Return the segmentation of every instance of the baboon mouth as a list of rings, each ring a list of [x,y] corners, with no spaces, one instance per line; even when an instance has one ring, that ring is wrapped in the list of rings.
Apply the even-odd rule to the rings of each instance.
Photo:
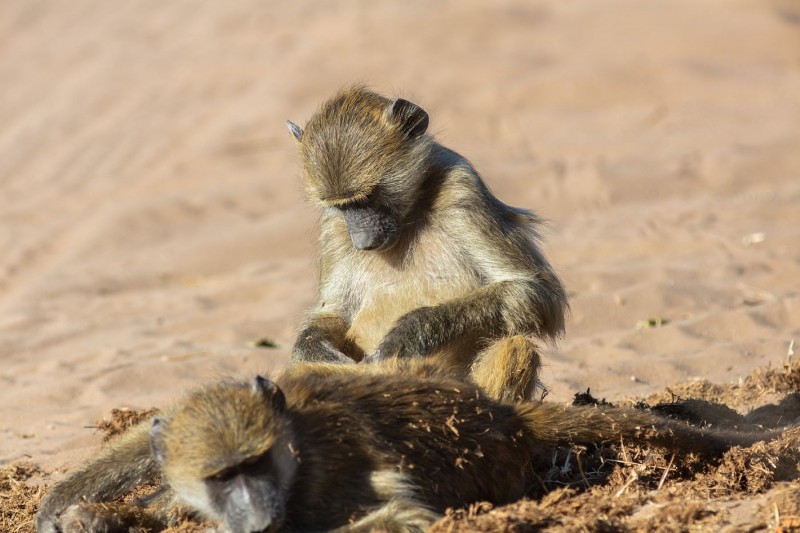
[[[399,228],[390,212],[384,209],[376,209],[369,206],[356,205],[342,209],[345,222],[349,236],[354,247],[359,250],[370,251],[379,251],[389,248],[395,243]]]
[[[383,228],[357,228],[347,229],[354,248],[364,251],[382,251],[390,248],[396,243],[398,235],[395,228],[381,227]]]
[[[364,251],[384,251],[390,249],[395,244],[396,240],[391,235],[381,241],[374,239],[365,239],[358,235],[351,235],[351,241],[356,249]]]

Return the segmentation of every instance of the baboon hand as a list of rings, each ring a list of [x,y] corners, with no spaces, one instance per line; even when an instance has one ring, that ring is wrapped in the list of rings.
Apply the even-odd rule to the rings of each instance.
[[[38,533],[46,531],[64,533],[103,533],[127,530],[126,523],[115,513],[105,510],[101,504],[78,503],[69,507],[53,522],[49,525],[50,529],[41,529],[41,523],[37,529]]]
[[[366,364],[377,363],[394,357],[403,358],[407,358],[422,354],[411,345],[412,343],[405,343],[401,337],[393,338],[387,335],[376,350],[372,353],[363,358],[361,362]]]
[[[51,516],[46,516],[38,515],[36,522],[36,533],[60,533],[60,529],[58,527],[56,523],[56,519]]]
[[[294,361],[309,362],[351,363],[354,363],[353,359],[334,347],[331,342],[317,337],[309,337],[303,338],[301,334],[296,343],[291,356]]]
[[[59,525],[59,516],[65,508],[54,503],[52,498],[45,498],[42,502],[36,515],[36,533],[62,533],[62,529]]]
[[[437,332],[443,331],[436,326],[440,321],[435,307],[423,307],[408,313],[397,320],[394,326],[381,341],[376,351],[365,358],[365,362],[375,362],[394,357],[404,358],[427,355],[436,347],[438,339]]]
[[[125,503],[82,502],[69,506],[46,530],[41,522],[37,526],[38,533],[46,532],[71,533],[127,533],[134,530],[160,530],[165,525],[162,520],[146,512],[143,508]]]

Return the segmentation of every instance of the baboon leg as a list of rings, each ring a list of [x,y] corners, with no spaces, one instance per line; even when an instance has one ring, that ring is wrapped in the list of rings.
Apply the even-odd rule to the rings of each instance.
[[[382,531],[392,533],[422,533],[441,516],[425,507],[418,502],[412,499],[400,497],[395,498],[353,523],[333,531],[337,533],[363,533],[375,531]]]
[[[519,335],[499,339],[479,354],[471,370],[473,380],[479,386],[490,396],[501,401],[512,402],[531,399],[537,384],[538,376],[541,363],[537,345],[529,338]]]
[[[370,474],[370,483],[375,493],[384,503],[370,511],[365,516],[350,524],[333,530],[337,533],[365,533],[375,531],[382,531],[392,533],[422,533],[427,530],[429,526],[441,516],[421,503],[415,493],[413,483],[405,475],[393,470],[376,470]]]

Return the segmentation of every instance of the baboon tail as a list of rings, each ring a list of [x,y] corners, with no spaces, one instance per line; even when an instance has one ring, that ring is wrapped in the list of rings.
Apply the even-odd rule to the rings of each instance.
[[[541,443],[551,445],[619,443],[621,439],[628,443],[647,444],[688,452],[694,452],[717,457],[733,446],[749,446],[757,442],[769,440],[779,436],[780,432],[751,433],[703,428],[664,418],[645,411],[601,406],[562,406],[550,403],[528,403],[517,407],[519,413],[527,423],[529,429]]]

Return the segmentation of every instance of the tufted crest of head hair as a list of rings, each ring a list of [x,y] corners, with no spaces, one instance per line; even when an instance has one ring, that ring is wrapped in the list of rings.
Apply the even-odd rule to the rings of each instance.
[[[165,454],[163,468],[169,474],[171,468],[179,468],[181,476],[199,479],[206,478],[247,459],[262,454],[270,449],[281,432],[282,392],[277,402],[273,401],[277,393],[271,389],[259,390],[255,383],[224,382],[214,386],[200,390],[189,396],[166,422],[166,431],[162,431],[163,447]],[[270,397],[266,397],[263,390],[270,390]]]
[[[341,91],[322,105],[308,122],[300,137],[300,149],[307,191],[310,197],[327,205],[339,205],[366,200],[381,185],[386,185],[388,191],[402,186],[391,181],[404,179],[408,170],[417,168],[420,159],[430,142],[425,135],[428,123],[428,114],[415,104],[403,99],[390,100],[361,86],[354,86]]]

